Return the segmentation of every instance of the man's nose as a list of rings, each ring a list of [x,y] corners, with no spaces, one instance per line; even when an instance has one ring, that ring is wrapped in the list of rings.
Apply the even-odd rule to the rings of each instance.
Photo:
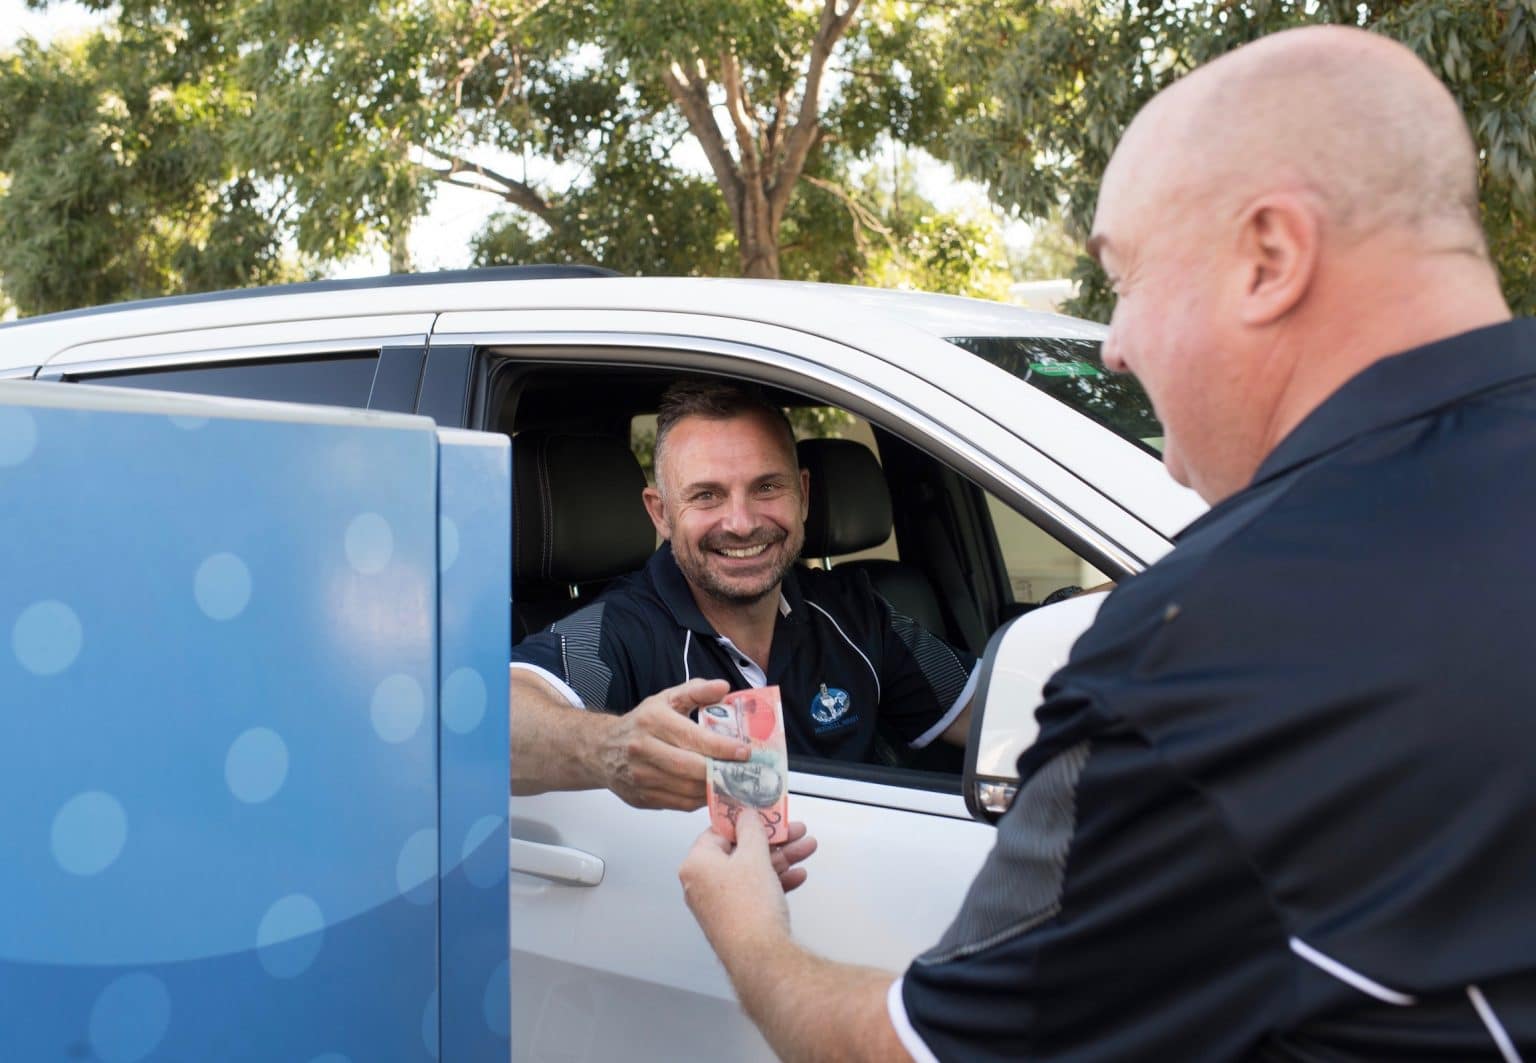
[[[1125,359],[1123,350],[1124,344],[1121,338],[1123,334],[1123,328],[1116,328],[1116,324],[1112,316],[1109,332],[1102,346],[1101,353],[1101,358],[1105,367],[1112,372],[1121,373],[1129,371],[1129,367]]]
[[[729,533],[745,536],[752,534],[758,525],[757,515],[749,497],[744,493],[733,493],[728,497],[721,519],[721,527]]]

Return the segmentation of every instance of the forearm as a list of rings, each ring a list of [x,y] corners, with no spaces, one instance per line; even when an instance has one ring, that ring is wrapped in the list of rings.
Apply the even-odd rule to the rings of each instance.
[[[743,1006],[780,1058],[789,1061],[896,1061],[910,1059],[895,1033],[885,1003],[894,976],[888,972],[833,962],[803,949],[786,935],[722,942],[728,952],[720,953]]]
[[[597,753],[609,731],[619,723],[619,718],[604,712],[589,711],[571,706],[537,678],[514,669],[511,678],[511,790],[514,795],[529,795],[554,790],[574,790],[600,788],[608,784]]]

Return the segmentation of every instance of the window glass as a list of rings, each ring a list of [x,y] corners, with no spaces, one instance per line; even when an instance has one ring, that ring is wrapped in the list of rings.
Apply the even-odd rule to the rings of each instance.
[[[1071,586],[1089,588],[1108,581],[1105,575],[1030,521],[987,492],[987,502],[1015,602],[1039,603],[1054,591]]]
[[[76,377],[82,383],[334,406],[367,407],[378,357],[376,352],[317,358],[215,363]]]
[[[1161,454],[1164,434],[1144,390],[1132,375],[1112,373],[1102,365],[1101,344],[1095,340],[1029,337],[951,337],[950,342],[1007,371],[1153,454]]]

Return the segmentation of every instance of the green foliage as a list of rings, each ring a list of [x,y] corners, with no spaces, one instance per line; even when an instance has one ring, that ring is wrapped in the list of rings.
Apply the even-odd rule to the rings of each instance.
[[[137,42],[143,62],[123,64],[119,38],[98,34],[44,49],[29,40],[0,62],[0,96],[10,103],[0,116],[0,171],[9,176],[0,203],[0,271],[8,298],[25,314],[174,291],[192,291],[293,279],[299,270],[282,255],[271,204],[264,202],[249,174],[239,171],[221,145],[217,127],[226,101],[218,84],[180,85],[162,79],[163,70],[147,60],[172,58],[165,41],[146,37]]]
[[[1481,182],[1485,223],[1511,305],[1519,312],[1536,312],[1536,59],[1536,4],[1529,0],[1377,0],[1355,4],[1285,0],[1193,0],[1181,3],[1129,0],[1108,4],[1008,2],[1004,0],[972,0],[967,32],[951,39],[952,70],[965,73],[976,88],[956,103],[966,112],[944,147],[961,172],[986,183],[998,203],[1026,217],[1043,218],[1060,209],[1068,232],[1080,241],[1091,223],[1098,183],[1115,143],[1138,109],[1159,90],[1201,63],[1269,32],[1310,23],[1346,23],[1368,27],[1408,44],[1445,81],[1462,106],[1482,151]],[[1073,275],[1082,283],[1074,312],[1104,320],[1113,304],[1101,273],[1087,257],[1079,257]]]

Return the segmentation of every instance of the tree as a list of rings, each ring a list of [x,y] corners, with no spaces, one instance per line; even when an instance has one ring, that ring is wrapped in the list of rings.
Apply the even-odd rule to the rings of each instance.
[[[948,149],[960,172],[985,182],[998,203],[1029,218],[1045,218],[1058,209],[1077,238],[1087,235],[1103,169],[1118,138],[1138,109],[1163,87],[1200,64],[1271,31],[1312,23],[1348,23],[1381,32],[1407,44],[1443,79],[1460,103],[1481,149],[1480,177],[1485,228],[1512,307],[1523,313],[1536,312],[1536,4],[1529,0],[1374,0],[1350,4],[1332,0],[1206,0],[1037,5],[977,0],[972,26],[991,25],[996,32],[954,39],[951,53],[978,88],[967,104],[971,111],[949,140]],[[1074,269],[1081,288],[1074,311],[1104,320],[1113,305],[1101,272],[1084,255]]]
[[[477,188],[506,206],[474,245],[476,260],[594,261],[629,272],[727,273],[843,280],[872,275],[868,261],[838,239],[863,230],[847,208],[868,159],[888,141],[936,143],[951,95],[943,44],[950,8],[884,0],[427,0],[82,0],[113,19],[93,45],[98,75],[77,66],[63,78],[85,97],[115,94],[125,101],[127,123],[142,125],[156,94],[195,95],[205,167],[200,187],[261,207],[268,229],[261,264],[285,246],[309,263],[340,259],[379,238],[391,248],[393,268],[407,268],[407,236],[439,186]],[[903,257],[939,255],[938,281],[964,287],[967,264],[983,258],[961,245],[978,234],[934,212],[929,237],[910,240]],[[48,254],[17,260],[0,250],[12,288],[27,288],[22,272],[48,271]],[[47,212],[35,189],[12,186],[15,211]],[[126,181],[142,181],[163,144],[151,138]],[[195,273],[157,275],[166,290],[182,290],[207,278]],[[160,225],[149,205],[131,213],[137,232]],[[139,294],[145,286],[104,279],[100,292]],[[57,303],[17,299],[25,312]],[[39,73],[33,62],[17,73],[24,83]],[[120,91],[125,78],[145,91]],[[21,158],[0,168],[16,174]]]
[[[163,41],[136,41],[137,62],[122,64],[121,40],[99,33],[44,49],[29,40],[0,61],[0,95],[8,104],[0,113],[0,172],[8,176],[0,202],[0,270],[8,298],[23,312],[33,313],[174,291],[268,283],[298,276],[298,266],[282,255],[273,210],[249,175],[238,173],[220,143],[215,123],[220,86],[176,84],[165,72]]]

